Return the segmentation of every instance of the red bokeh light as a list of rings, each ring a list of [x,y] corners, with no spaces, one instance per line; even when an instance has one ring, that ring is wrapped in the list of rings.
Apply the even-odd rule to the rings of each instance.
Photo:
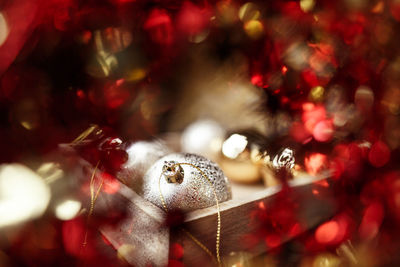
[[[300,234],[303,230],[300,224],[301,223],[295,223],[291,228],[288,233],[288,236],[291,237],[295,237]]]
[[[304,144],[312,140],[311,135],[305,128],[303,123],[299,122],[294,122],[291,127],[290,134],[293,139],[300,143]]]
[[[390,11],[390,12],[395,20],[400,21],[400,2],[396,0],[391,0],[389,5]]]
[[[177,260],[182,259],[184,254],[184,249],[182,245],[178,243],[173,243],[170,248],[170,257]]]
[[[174,40],[174,31],[171,18],[169,14],[165,10],[161,9],[153,9],[150,13],[147,19],[144,24],[144,28],[148,31],[153,42],[163,45],[171,45]]]
[[[319,81],[317,76],[314,71],[310,69],[305,69],[301,74],[304,80],[310,87],[314,87],[320,85],[320,81]]]
[[[319,173],[327,164],[328,163],[326,155],[319,153],[313,153],[305,158],[305,165],[307,172],[311,174],[311,175],[315,175]]]
[[[374,202],[376,203],[372,203],[365,209],[361,224],[359,228],[359,234],[362,239],[371,239],[375,237],[379,231],[379,228],[382,222],[384,214],[384,210],[382,204],[378,203],[380,202]]]
[[[183,34],[192,35],[198,34],[202,32],[206,28],[210,21],[211,13],[209,9],[205,8],[201,8],[191,3],[192,2],[185,1],[183,4],[177,19],[177,24],[178,28]]]
[[[275,234],[270,234],[265,238],[265,242],[268,247],[273,248],[274,248],[280,245],[282,241],[281,237],[279,235]]]
[[[103,191],[108,194],[114,194],[119,191],[120,187],[120,183],[116,178],[109,174],[105,172],[104,171],[101,175],[104,182],[103,187]]]
[[[303,103],[303,109],[302,120],[304,124],[306,129],[309,133],[313,133],[315,125],[318,123],[326,118],[326,114],[325,107],[321,105],[315,105],[312,103]]]
[[[254,74],[251,78],[251,83],[256,86],[262,87],[263,85],[263,78],[261,74]]]
[[[82,217],[78,217],[74,219],[64,222],[62,228],[62,234],[64,247],[66,252],[76,257],[80,258],[84,258],[86,259],[95,257],[95,249],[92,241],[91,236],[88,230],[87,225]]]
[[[286,66],[282,66],[281,71],[282,74],[285,75],[287,73],[288,69]]]
[[[326,142],[331,140],[334,132],[334,129],[333,124],[331,120],[324,120],[319,122],[315,125],[315,126],[313,130],[313,136],[315,140],[322,142]]]
[[[76,91],[76,93],[77,97],[81,99],[85,98],[85,94],[83,90],[80,89]]]
[[[391,172],[385,175],[384,179],[384,183],[380,183],[380,188],[381,190],[377,192],[373,191],[376,194],[381,193],[380,196],[384,196],[381,198],[386,199],[390,212],[390,216],[394,216],[392,217],[398,222],[396,223],[400,222],[400,173],[397,171],[393,172]],[[372,188],[371,188],[371,192],[374,189]]]
[[[313,135],[314,139],[320,142],[326,142],[331,140],[334,132],[334,126],[332,120],[327,118],[327,114],[324,105],[318,105],[308,102],[303,104],[302,122],[303,120],[305,130],[309,133]],[[295,125],[300,133],[296,133],[292,136],[298,137],[295,139],[297,140],[305,139],[305,135],[302,131],[301,127],[299,125]]]
[[[350,230],[352,223],[349,216],[343,213],[336,216],[331,220],[320,225],[315,232],[315,239],[319,244],[327,246],[334,246],[339,244],[343,242],[349,236]]]
[[[322,244],[332,244],[337,238],[340,232],[339,226],[337,222],[335,221],[328,221],[318,227],[315,233],[315,237],[318,242]]]
[[[390,151],[389,149],[385,143],[381,141],[377,141],[377,142],[373,144],[369,152],[368,158],[370,163],[375,167],[381,167],[385,165],[389,160],[390,158]]]
[[[307,14],[303,12],[304,11],[300,8],[300,4],[299,2],[289,1],[290,2],[285,2],[282,4],[281,5],[282,12],[288,17],[295,20],[301,20],[306,17]]]
[[[128,101],[127,100],[131,97],[131,94],[128,89],[123,87],[124,81],[125,80],[121,79],[115,82],[115,83],[110,85],[106,85],[104,89],[104,95],[107,107],[111,108],[109,109],[114,109],[118,108]]]

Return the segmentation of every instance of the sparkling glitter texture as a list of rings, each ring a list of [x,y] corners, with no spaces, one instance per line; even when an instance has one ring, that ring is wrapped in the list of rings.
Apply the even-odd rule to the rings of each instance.
[[[186,153],[178,153],[165,156],[156,162],[147,172],[144,177],[143,193],[143,197],[147,200],[160,207],[162,206],[158,184],[160,178],[160,188],[168,209],[179,209],[185,212],[201,208],[209,207],[215,205],[216,201],[213,191],[206,177],[203,177],[197,169],[191,166],[182,164],[187,163],[192,164],[199,168],[207,176],[214,186],[218,201],[221,202],[231,199],[231,193],[230,186],[226,177],[216,163],[198,155]],[[184,172],[184,177],[182,183],[169,183],[161,176],[165,162],[171,162],[171,160],[181,164]]]

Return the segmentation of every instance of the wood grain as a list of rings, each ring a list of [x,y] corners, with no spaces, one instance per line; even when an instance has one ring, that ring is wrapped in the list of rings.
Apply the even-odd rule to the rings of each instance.
[[[144,266],[149,263],[155,266],[166,266],[168,260],[169,246],[173,243],[183,244],[184,250],[184,255],[183,259],[185,266],[209,266],[213,260],[188,236],[178,229],[171,232],[163,226],[165,215],[164,211],[143,199],[129,188],[121,183],[121,189],[112,200],[103,198],[103,203],[117,201],[122,205],[128,205],[129,217],[116,228],[101,228],[102,233],[109,239],[113,246],[117,249],[124,244],[132,244],[136,249],[124,256],[129,263],[136,266]],[[238,252],[247,249],[243,240],[244,236],[254,231],[259,226],[251,220],[251,214],[260,204],[269,205],[274,201],[281,188],[279,185],[259,190],[242,190],[246,195],[237,195],[231,200],[220,204],[221,220],[221,246],[220,250],[222,258],[227,257],[233,252]],[[304,231],[313,227],[334,214],[336,208],[334,203],[332,194],[328,187],[322,187],[315,184],[316,178],[305,176],[300,179],[296,179],[290,184],[292,200],[299,204],[299,213],[297,214]],[[217,212],[215,206],[194,211],[187,214],[183,227],[193,235],[215,254],[215,243],[217,224]],[[269,250],[264,241],[246,251],[256,256]],[[312,191],[318,186],[318,195]]]
[[[248,196],[247,199],[234,199],[221,204],[221,257],[227,257],[234,252],[238,252],[246,250],[256,256],[269,250],[264,241],[249,250],[245,245],[244,238],[247,234],[254,233],[258,226],[251,218],[251,214],[258,206],[262,201],[266,207],[276,199],[276,193],[280,191],[281,186],[275,186],[263,190]],[[329,189],[318,186],[318,196],[314,195],[313,190],[317,186],[312,183],[316,181],[310,177],[306,177],[295,181],[291,184],[293,201],[299,204],[299,212],[297,215],[304,231],[313,227],[322,221],[332,216],[336,208],[333,199],[332,193]],[[203,243],[208,248],[215,253],[215,245],[217,218],[215,206],[191,212],[187,217],[184,226],[193,235]],[[210,257],[184,233],[180,232],[171,236],[171,242],[183,242],[185,251],[184,262],[186,266],[199,266],[212,263]]]

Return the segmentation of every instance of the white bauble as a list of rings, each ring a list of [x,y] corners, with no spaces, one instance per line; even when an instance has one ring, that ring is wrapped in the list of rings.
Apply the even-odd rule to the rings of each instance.
[[[147,170],[159,159],[168,154],[172,152],[162,141],[156,140],[152,141],[141,141],[135,142],[129,145],[126,150],[128,154],[128,159],[126,163],[122,166],[121,170],[117,173],[117,177],[126,184],[139,193],[142,191],[143,177]]]

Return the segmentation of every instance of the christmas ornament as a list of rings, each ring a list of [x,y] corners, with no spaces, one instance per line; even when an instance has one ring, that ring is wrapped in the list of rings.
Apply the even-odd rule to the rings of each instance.
[[[119,179],[129,186],[137,192],[141,192],[143,183],[142,179],[147,170],[159,159],[168,154],[172,152],[162,141],[156,140],[152,141],[141,141],[135,142],[129,145],[126,151],[128,155],[128,159],[126,163],[122,165],[121,171],[116,174],[117,178]]]
[[[269,156],[264,156],[264,165],[261,171],[263,182],[266,187],[272,186],[280,184],[284,180],[291,179],[297,174],[294,169],[295,163],[294,150],[286,147],[281,149],[273,158],[272,162]]]
[[[261,150],[264,145],[262,143],[264,139],[262,135],[254,131],[249,130],[230,134],[225,140],[222,146],[221,152],[221,156],[219,160],[221,167],[230,180],[237,182],[244,183],[253,183],[261,180],[260,168],[263,164],[264,159]]]
[[[201,156],[187,153],[174,153],[166,156],[160,159],[148,170],[143,179],[143,197],[147,200],[160,207],[163,207],[163,201],[169,210],[179,209],[185,212],[193,210],[212,206],[216,204],[216,198],[221,202],[231,199],[231,193],[230,186],[226,177],[217,164]]]
[[[284,148],[281,152],[276,155],[275,156],[272,163],[273,167],[274,167],[277,169],[285,168],[289,170],[293,169],[295,163],[294,152],[291,148]]]
[[[217,160],[219,153],[221,149],[222,143],[226,134],[225,129],[217,122],[213,120],[197,120],[186,127],[182,134],[181,139],[181,150],[184,152],[197,154],[208,158],[212,160]]]

